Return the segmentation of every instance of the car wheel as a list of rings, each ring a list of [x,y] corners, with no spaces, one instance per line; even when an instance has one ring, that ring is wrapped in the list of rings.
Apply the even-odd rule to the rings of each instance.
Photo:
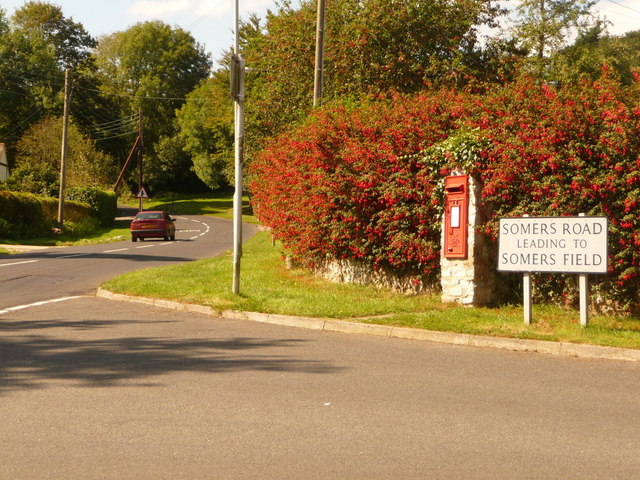
[[[137,242],[137,237],[133,236],[132,237],[132,242]]]

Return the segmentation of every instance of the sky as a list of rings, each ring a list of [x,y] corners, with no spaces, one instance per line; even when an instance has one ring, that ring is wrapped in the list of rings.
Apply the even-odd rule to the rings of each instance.
[[[276,10],[275,0],[87,0],[49,0],[62,8],[64,15],[82,24],[89,33],[96,37],[124,30],[137,23],[149,20],[161,20],[171,25],[180,27],[190,32],[197,41],[202,44],[215,60],[220,59],[224,51],[233,45],[234,13],[236,1],[238,2],[241,18],[248,18],[249,13],[256,13],[262,19],[268,9]],[[640,29],[640,0],[599,0],[595,8],[600,15],[606,17],[612,24],[609,28],[610,34],[619,35],[631,30]],[[26,0],[0,0],[0,6],[9,16],[18,8],[24,4]],[[515,6],[515,0],[506,3]]]

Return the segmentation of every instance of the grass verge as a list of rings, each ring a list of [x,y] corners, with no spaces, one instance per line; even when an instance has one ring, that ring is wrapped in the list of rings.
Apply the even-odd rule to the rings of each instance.
[[[470,308],[441,304],[438,296],[407,296],[356,285],[334,284],[311,276],[301,270],[288,270],[284,267],[279,249],[272,247],[268,233],[261,233],[252,238],[243,249],[241,284],[241,295],[231,294],[232,274],[232,259],[231,254],[180,265],[143,270],[127,274],[104,283],[102,287],[113,292],[206,305],[219,310],[228,309],[327,318],[351,319],[363,322],[483,335],[556,341],[640,349],[640,320],[626,317],[592,316],[588,328],[579,326],[579,312],[551,306],[534,306],[534,325],[524,326],[522,308],[515,306],[496,308]]]

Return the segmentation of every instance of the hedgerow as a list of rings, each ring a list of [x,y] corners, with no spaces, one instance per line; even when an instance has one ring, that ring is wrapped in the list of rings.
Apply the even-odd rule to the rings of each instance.
[[[638,310],[640,306],[640,122],[640,98],[638,86],[623,88],[605,73],[601,80],[556,88],[524,78],[503,88],[478,104],[479,111],[473,123],[481,129],[485,147],[481,153],[483,160],[473,173],[484,182],[483,199],[491,208],[495,220],[486,225],[486,233],[496,236],[498,217],[525,214],[547,216],[589,214],[609,217],[609,273],[605,278],[597,277],[594,289],[597,296],[613,301],[627,310]],[[575,288],[573,277],[541,275],[537,284],[539,291],[551,299],[568,301]]]
[[[347,258],[413,275],[421,281],[434,283],[439,273],[442,178],[455,167],[461,167],[483,183],[483,203],[491,218],[479,231],[496,239],[498,217],[524,214],[552,216],[585,214],[606,216],[610,219],[609,274],[594,286],[596,293],[626,310],[640,309],[640,87],[624,88],[605,74],[600,81],[561,86],[547,85],[526,77],[482,95],[463,92],[442,91],[426,93],[411,97],[397,96],[352,107],[333,104],[316,111],[299,127],[273,141],[252,163],[250,184],[256,213],[295,258],[308,266],[326,259]],[[548,299],[568,301],[573,287],[570,278],[557,276],[540,276],[539,289]]]
[[[458,128],[458,121],[467,115],[464,97],[453,92],[443,91],[414,97],[395,96],[391,98],[363,104],[355,109],[335,104],[318,111],[292,134],[280,136],[253,161],[250,187],[256,214],[286,246],[296,259],[310,266],[329,258],[349,258],[368,263],[374,268],[390,268],[400,273],[416,275],[423,281],[432,283],[438,276],[439,240],[438,214],[442,201],[436,190],[439,177],[425,157],[416,155],[427,147],[443,140]]]

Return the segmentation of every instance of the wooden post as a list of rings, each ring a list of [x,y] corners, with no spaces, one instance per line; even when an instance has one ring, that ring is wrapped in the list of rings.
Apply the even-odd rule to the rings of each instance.
[[[62,137],[61,160],[59,194],[58,215],[57,220],[60,227],[62,227],[64,220],[64,193],[66,186],[66,165],[68,149],[68,134],[69,112],[71,94],[72,78],[72,73],[70,69],[66,69],[65,74],[65,89],[64,96],[63,119],[63,130]]]

